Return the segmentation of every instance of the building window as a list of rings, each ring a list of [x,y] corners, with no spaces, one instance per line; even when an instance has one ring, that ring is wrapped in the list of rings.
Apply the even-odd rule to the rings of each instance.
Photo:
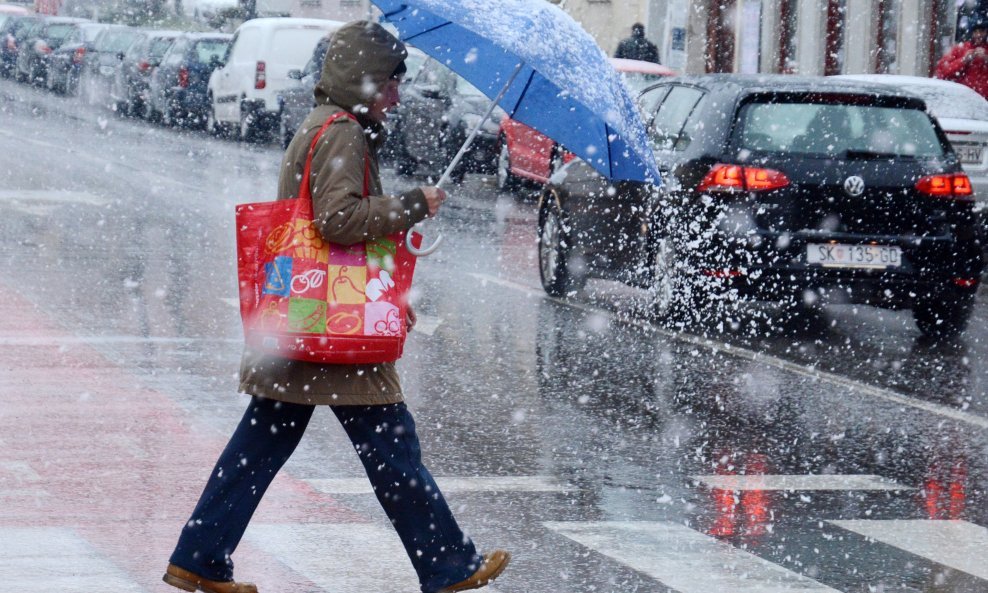
[[[778,52],[778,72],[785,74],[793,74],[798,71],[796,55],[797,47],[797,33],[798,13],[796,0],[780,0],[779,7],[780,23],[779,21],[780,42]]]
[[[709,15],[707,21],[707,39],[706,44],[705,67],[707,73],[731,73],[734,68],[736,35],[735,26],[735,16],[737,11],[736,0],[710,0],[708,7]]]
[[[881,74],[898,73],[897,52],[898,24],[900,16],[900,0],[878,0],[877,8],[878,20],[877,37],[875,47],[875,58],[874,71]]]
[[[846,5],[846,0],[827,0],[825,47],[824,75],[831,75],[842,74],[844,65],[844,29]]]

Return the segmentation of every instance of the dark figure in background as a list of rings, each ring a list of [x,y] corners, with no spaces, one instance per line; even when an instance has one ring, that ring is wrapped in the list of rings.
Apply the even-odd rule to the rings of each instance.
[[[660,63],[659,54],[657,46],[645,38],[645,26],[641,23],[635,23],[632,27],[632,35],[620,42],[615,53],[615,58],[631,59],[651,62],[656,63]]]
[[[970,22],[970,40],[956,45],[945,55],[941,58],[937,65],[935,74],[937,78],[961,83],[973,89],[984,97],[988,99],[988,20],[983,17],[978,17]]]
[[[329,365],[277,358],[246,348],[242,359],[240,391],[253,396],[242,420],[221,455],[188,522],[184,525],[163,580],[179,589],[209,593],[258,593],[254,584],[234,581],[232,557],[265,490],[299,443],[316,408],[328,407],[341,423],[363,465],[381,505],[400,538],[419,579],[422,593],[448,593],[482,587],[503,572],[511,556],[501,549],[482,556],[459,527],[430,472],[423,463],[415,423],[405,403],[395,364]],[[404,45],[376,22],[356,21],[343,26],[332,36],[314,97],[316,105],[286,149],[279,181],[279,200],[297,196],[310,147],[325,123],[331,121],[313,151],[310,181],[314,215],[322,238],[348,246],[410,227],[427,216],[435,216],[446,195],[435,186],[417,188],[396,196],[383,193],[376,154],[385,137],[387,111],[397,105],[407,52]],[[410,331],[416,320],[411,308],[405,324]],[[325,562],[336,561],[330,553]]]

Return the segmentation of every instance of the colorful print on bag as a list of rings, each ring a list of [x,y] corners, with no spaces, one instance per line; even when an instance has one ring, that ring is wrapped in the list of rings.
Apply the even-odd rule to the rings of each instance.
[[[331,364],[368,364],[395,361],[401,356],[406,335],[405,322],[407,301],[416,259],[406,248],[404,231],[350,246],[324,241],[313,222],[312,203],[308,185],[311,168],[311,156],[317,141],[335,119],[349,116],[341,113],[327,121],[311,145],[298,198],[268,202],[238,205],[237,212],[238,275],[240,282],[241,312],[248,346],[284,358]],[[369,186],[369,161],[365,161],[365,197]],[[420,237],[413,234],[413,244],[419,245]]]

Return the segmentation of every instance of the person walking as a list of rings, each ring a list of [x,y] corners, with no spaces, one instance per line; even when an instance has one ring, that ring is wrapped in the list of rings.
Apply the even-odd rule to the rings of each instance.
[[[619,43],[616,51],[614,57],[617,58],[629,59],[660,63],[659,53],[656,45],[645,38],[645,26],[641,23],[635,23],[632,27],[632,33],[630,37],[626,38]]]
[[[970,40],[956,45],[945,55],[937,63],[935,74],[937,78],[961,83],[971,88],[988,100],[988,19],[983,16],[974,19],[970,24]]]
[[[162,580],[183,590],[211,593],[257,593],[256,585],[233,580],[233,555],[256,508],[271,481],[296,448],[316,407],[328,406],[345,429],[367,473],[379,501],[402,542],[420,583],[422,593],[448,593],[481,587],[501,574],[510,561],[510,553],[500,549],[481,556],[457,523],[428,469],[423,465],[414,420],[404,402],[395,364],[331,365],[276,358],[246,348],[242,359],[240,390],[252,397],[246,412],[221,455],[188,522],[183,528]],[[320,80],[315,89],[316,106],[293,138],[282,161],[277,198],[287,199],[297,195],[309,148],[322,127],[332,118],[313,152],[310,182],[315,222],[325,240],[342,244],[354,244],[409,228],[427,216],[435,216],[446,196],[439,187],[421,187],[394,197],[383,194],[376,151],[384,141],[387,110],[396,105],[407,52],[403,44],[376,22],[354,21],[339,29],[332,37]],[[405,326],[410,330],[415,324],[415,313],[409,308]]]

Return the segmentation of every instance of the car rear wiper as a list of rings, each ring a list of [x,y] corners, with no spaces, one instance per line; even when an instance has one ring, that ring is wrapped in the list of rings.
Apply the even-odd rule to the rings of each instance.
[[[844,158],[849,159],[908,159],[913,160],[917,157],[913,155],[894,153],[873,151],[857,149],[849,149],[844,152]]]

